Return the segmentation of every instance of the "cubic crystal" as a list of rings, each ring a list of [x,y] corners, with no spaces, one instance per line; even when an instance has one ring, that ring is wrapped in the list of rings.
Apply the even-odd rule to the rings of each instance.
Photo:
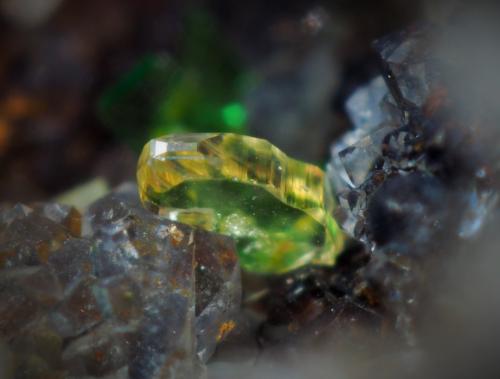
[[[241,267],[249,271],[267,273],[284,272],[309,263],[331,265],[342,248],[343,238],[335,221],[331,215],[334,208],[334,201],[322,171],[317,167],[292,159],[265,140],[232,134],[187,134],[168,136],[151,140],[144,148],[138,166],[138,179],[140,196],[146,206],[171,219],[231,236],[236,238]]]

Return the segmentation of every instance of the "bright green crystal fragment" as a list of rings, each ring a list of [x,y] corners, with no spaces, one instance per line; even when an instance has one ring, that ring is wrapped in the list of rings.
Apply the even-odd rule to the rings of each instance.
[[[150,54],[142,57],[131,70],[127,72],[113,85],[108,88],[99,99],[98,114],[101,121],[121,139],[132,147],[140,149],[144,140],[164,134],[194,132],[228,132],[245,133],[247,121],[247,112],[241,101],[248,84],[248,75],[239,63],[236,55],[228,45],[224,35],[219,30],[215,19],[210,14],[200,11],[191,11],[184,18],[185,29],[182,35],[181,48],[173,58],[165,54]]]
[[[138,164],[138,180],[141,199],[147,207],[171,219],[231,236],[236,240],[241,266],[248,271],[263,273],[282,273],[307,264],[332,265],[343,246],[343,236],[331,215],[334,207],[334,200],[322,170],[315,166],[289,158],[273,145],[262,139],[228,133],[211,134],[210,133],[172,135],[151,140],[144,148]]]

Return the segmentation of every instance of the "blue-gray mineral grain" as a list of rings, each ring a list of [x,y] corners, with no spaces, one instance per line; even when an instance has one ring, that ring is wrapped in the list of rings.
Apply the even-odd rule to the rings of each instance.
[[[2,207],[0,218],[0,373],[1,379],[46,378],[54,379],[101,378],[113,379],[196,378],[205,376],[204,365],[213,353],[217,344],[234,326],[235,314],[240,304],[240,273],[233,242],[227,237],[201,231],[160,218],[142,208],[134,186],[126,186],[96,202],[81,216],[74,208],[53,204],[18,205]]]

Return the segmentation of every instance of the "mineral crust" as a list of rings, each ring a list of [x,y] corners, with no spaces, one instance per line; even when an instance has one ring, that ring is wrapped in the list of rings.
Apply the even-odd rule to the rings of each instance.
[[[19,205],[3,210],[0,216],[0,340],[1,356],[10,356],[11,365],[2,378],[129,378],[133,379],[164,378],[193,378],[204,376],[204,364],[213,352],[217,343],[234,327],[233,314],[239,307],[240,291],[239,269],[232,241],[226,237],[192,229],[184,225],[161,219],[141,207],[132,185],[95,202],[81,219],[74,209],[56,205],[38,205],[33,208]],[[83,220],[83,234],[74,226]]]

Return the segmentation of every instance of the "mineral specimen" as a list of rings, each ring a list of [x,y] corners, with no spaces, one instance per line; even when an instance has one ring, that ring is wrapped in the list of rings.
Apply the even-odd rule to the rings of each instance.
[[[477,125],[486,124],[479,112],[462,111],[458,112],[442,74],[455,71],[454,62],[447,60],[433,49],[434,29],[416,27],[382,38],[373,45],[379,56],[383,67],[382,75],[356,91],[346,102],[346,110],[355,128],[332,145],[332,156],[328,171],[339,205],[335,212],[340,225],[350,234],[364,243],[371,254],[370,261],[355,274],[351,295],[371,304],[380,304],[398,332],[410,344],[414,344],[418,310],[422,305],[429,288],[425,286],[429,269],[439,267],[439,257],[448,256],[454,245],[476,236],[498,205],[498,191],[494,185],[494,156],[485,147],[491,145],[479,139],[486,133],[478,133]]]
[[[346,100],[345,109],[355,128],[359,130],[369,131],[378,128],[383,122],[388,120],[388,115],[381,106],[382,102],[391,97],[390,96],[388,89],[382,76],[377,76],[366,85],[358,89]]]
[[[317,167],[289,158],[282,152],[265,140],[232,134],[190,134],[168,136],[151,140],[144,148],[138,166],[138,179],[140,195],[146,206],[171,219],[228,235],[236,239],[241,266],[246,270],[264,273],[284,272],[309,263],[332,265],[343,244],[343,238],[334,219],[330,216],[335,205],[322,171]]]
[[[379,203],[379,199],[393,197],[397,191],[391,190],[392,194],[385,196],[385,191],[395,186],[389,184],[378,191],[383,183],[396,180],[402,188],[408,188],[406,181],[415,189],[422,184],[420,200],[414,201],[411,194],[416,192],[410,189],[410,197],[402,198],[391,205],[393,214],[404,214],[413,219],[413,236],[427,234],[426,241],[430,241],[433,234],[442,229],[444,219],[434,220],[439,227],[423,226],[428,220],[417,214],[425,209],[436,211],[435,207],[425,203],[428,199],[453,198],[458,201],[463,212],[447,212],[448,221],[453,222],[457,219],[466,218],[462,224],[460,234],[464,236],[472,234],[476,225],[482,225],[483,221],[471,217],[486,218],[486,209],[491,208],[498,197],[487,188],[478,191],[485,179],[478,176],[476,172],[485,172],[476,153],[477,147],[470,127],[455,120],[447,107],[446,90],[440,74],[448,62],[440,62],[432,53],[429,40],[430,30],[423,28],[415,28],[382,38],[374,43],[384,68],[383,75],[372,80],[368,85],[357,90],[346,102],[346,110],[350,117],[355,129],[344,136],[332,146],[332,157],[328,171],[335,192],[341,205],[336,211],[338,221],[349,234],[373,246],[381,234],[388,238],[387,230],[378,234],[381,219],[375,209],[381,209],[369,203]],[[452,178],[458,182],[463,189],[451,191],[443,187]],[[392,233],[398,240],[405,240],[400,233]],[[406,243],[415,242],[415,238],[408,238]],[[419,173],[419,179],[415,179],[414,173]],[[438,200],[439,205],[444,206],[445,202]],[[398,178],[410,175],[408,179]],[[446,197],[443,192],[450,191]]]
[[[408,110],[422,108],[427,104],[429,99],[442,83],[440,81],[440,74],[435,56],[431,55],[432,42],[431,38],[432,33],[429,27],[416,27],[386,36],[375,41],[373,45],[380,57],[390,87],[401,108]]]
[[[37,205],[34,209],[19,205],[0,212],[0,346],[2,358],[11,356],[12,368],[7,367],[6,378],[91,378],[98,377],[142,379],[155,378],[192,378],[203,376],[203,365],[214,351],[216,345],[234,326],[233,313],[239,308],[240,292],[239,268],[232,241],[228,238],[159,218],[142,208],[134,186],[124,188],[94,203],[83,218],[83,237],[79,235],[80,218],[74,209],[56,205]]]

